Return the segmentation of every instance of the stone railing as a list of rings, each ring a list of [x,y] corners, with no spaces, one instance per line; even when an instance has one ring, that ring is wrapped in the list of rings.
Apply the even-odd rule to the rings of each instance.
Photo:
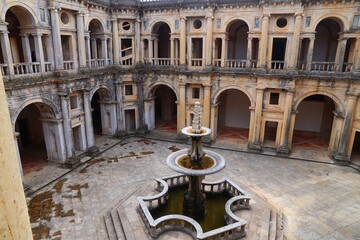
[[[2,75],[5,76],[10,75],[9,70],[8,64],[0,64],[0,67]]]
[[[221,67],[221,64],[222,60],[220,59],[214,59],[213,62],[214,66],[217,67]]]
[[[121,66],[122,65],[125,66],[129,66],[133,64],[133,59],[132,55],[129,56],[121,57],[119,62]]]
[[[188,184],[188,178],[184,175],[175,175],[173,176],[155,180],[158,182],[157,189],[160,193],[156,195],[147,197],[138,197],[139,205],[139,211],[152,238],[155,238],[165,231],[174,230],[178,230],[186,232],[193,236],[196,239],[222,239],[226,237],[230,239],[242,237],[246,235],[245,228],[247,221],[239,218],[232,212],[241,209],[250,209],[249,202],[251,198],[247,195],[245,191],[240,188],[227,178],[224,178],[216,182],[202,182],[202,188],[205,192],[212,193],[218,193],[226,190],[233,197],[226,202],[225,209],[225,215],[224,217],[228,225],[204,233],[198,222],[186,216],[176,214],[166,215],[154,220],[149,210],[166,203],[168,197],[168,188],[176,186]]]
[[[33,62],[29,63],[14,63],[13,66],[14,71],[14,75],[21,75],[34,74],[41,73],[41,69],[40,62]]]
[[[52,72],[53,71],[52,62],[44,62],[45,70],[45,72]]]
[[[202,67],[203,65],[203,59],[201,58],[192,58],[191,61],[191,66],[198,67]]]
[[[74,61],[63,61],[65,71],[66,70],[73,70],[74,68]]]
[[[325,72],[332,71],[339,71],[339,65],[337,63],[333,62],[313,62],[315,61],[311,62],[311,66],[310,69],[314,71],[327,71]]]
[[[271,69],[284,69],[285,61],[273,60],[271,62]]]
[[[247,60],[239,59],[228,59],[226,60],[225,61],[225,67],[232,68],[246,68],[247,66],[246,67]]]
[[[106,65],[106,59],[91,59],[90,62],[90,66],[93,68],[101,67],[105,67]]]

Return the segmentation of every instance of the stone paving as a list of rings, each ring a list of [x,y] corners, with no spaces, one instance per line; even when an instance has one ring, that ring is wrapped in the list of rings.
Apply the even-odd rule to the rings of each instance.
[[[122,198],[136,199],[132,193],[141,188],[143,192],[152,192],[155,187],[155,178],[162,177],[174,174],[165,164],[166,157],[173,151],[177,149],[188,148],[190,145],[132,137],[123,141],[27,198],[34,235],[34,239],[99,239],[103,240],[107,239],[103,215]],[[227,161],[227,166],[222,172],[205,178],[211,181],[226,176],[251,194],[260,197],[286,216],[287,222],[284,236],[288,239],[320,239],[324,240],[339,239],[360,239],[360,173],[348,167],[341,167],[330,164],[310,162],[225,150],[214,149],[219,153],[223,155]],[[176,232],[163,236],[159,239],[183,239],[183,234]],[[139,222],[138,232],[134,236],[146,236],[145,231]]]

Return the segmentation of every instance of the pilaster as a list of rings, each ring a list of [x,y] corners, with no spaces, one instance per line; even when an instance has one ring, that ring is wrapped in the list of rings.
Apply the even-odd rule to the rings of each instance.
[[[59,18],[58,9],[54,8],[50,8],[52,36],[53,44],[54,58],[55,66],[55,70],[64,70],[63,56],[62,49],[61,38],[60,29]]]
[[[117,18],[113,18],[115,19],[112,19],[112,23],[113,45],[113,58],[114,56],[113,63],[115,65],[119,65],[119,43],[118,26],[118,22]]]
[[[268,36],[269,22],[270,14],[264,14],[262,19],[261,34],[260,44],[259,55],[259,67],[261,68],[265,68],[266,66],[267,53],[268,41]]]
[[[80,68],[85,68],[86,66],[86,56],[85,43],[84,24],[84,13],[81,11],[76,14],[77,26],[77,40],[78,46],[79,62]]]
[[[186,19],[185,17],[181,17],[180,20],[180,65],[185,65],[186,63]]]
[[[286,96],[284,109],[283,122],[281,132],[280,146],[278,147],[277,152],[281,154],[285,154],[286,155],[290,153],[290,150],[288,142],[289,142],[289,133],[291,121],[292,105],[293,99],[293,95],[294,89],[289,89],[291,90],[286,90]]]

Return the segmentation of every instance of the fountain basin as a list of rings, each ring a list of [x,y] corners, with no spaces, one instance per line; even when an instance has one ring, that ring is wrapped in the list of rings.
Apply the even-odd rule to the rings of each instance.
[[[218,172],[225,168],[226,163],[224,157],[217,153],[209,150],[204,150],[205,154],[205,160],[201,166],[187,166],[190,165],[186,163],[186,158],[189,158],[187,149],[183,149],[169,155],[166,160],[168,166],[173,170],[180,173],[191,176],[201,176],[213,174]]]
[[[182,128],[181,132],[186,135],[192,137],[202,137],[207,136],[211,134],[211,129],[205,127],[201,127],[201,129],[200,133],[196,133],[192,132],[192,126],[187,126],[189,127]]]

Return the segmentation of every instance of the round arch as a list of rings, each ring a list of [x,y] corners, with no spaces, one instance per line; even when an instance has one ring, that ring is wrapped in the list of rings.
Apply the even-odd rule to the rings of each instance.
[[[94,95],[97,91],[99,91],[99,95],[101,100],[112,100],[114,99],[109,88],[108,87],[104,85],[101,85],[92,90],[90,95],[90,99],[92,99]]]
[[[337,112],[343,113],[344,111],[344,106],[340,99],[334,95],[328,92],[322,91],[313,91],[306,93],[294,101],[293,109],[296,111],[298,108],[301,102],[306,98],[313,95],[323,95],[328,97],[334,101]]]
[[[18,15],[18,13],[25,13],[25,17],[22,17],[20,23],[22,26],[24,22],[25,24],[23,25],[37,25],[39,21],[37,15],[33,9],[27,5],[27,4],[16,1],[15,2],[11,2],[7,4],[2,8],[1,13],[1,21],[4,22],[5,22],[6,14],[11,8],[15,8],[15,12],[13,9],[12,12],[16,15]]]
[[[40,111],[41,112],[47,109],[46,113],[52,113],[52,114],[55,119],[59,119],[60,117],[59,110],[54,103],[49,100],[50,99],[42,98],[32,98],[34,99],[30,99],[24,102],[15,110],[14,114],[12,114],[11,119],[13,126],[15,126],[16,121],[19,115],[23,109],[31,104],[36,104]],[[45,115],[48,116],[50,115]]]
[[[89,30],[92,21],[93,22],[98,23],[100,28],[100,31],[96,33],[103,33],[105,28],[104,27],[105,24],[103,23],[105,22],[101,21],[103,20],[97,17],[93,17],[89,19],[86,25],[86,29]]]
[[[349,29],[349,25],[348,21],[346,17],[340,14],[327,14],[322,16],[321,16],[317,19],[314,22],[313,27],[312,25],[312,30],[315,31],[317,27],[320,22],[327,19],[336,21],[339,24],[341,32],[345,30],[345,29]]]
[[[174,93],[176,97],[177,102],[179,99],[178,93],[177,92],[172,85],[169,84],[165,82],[158,82],[154,84],[150,86],[149,86],[148,90],[146,92],[145,96],[147,96],[147,98],[151,98],[153,97],[156,90],[160,85],[164,85],[170,88]]]
[[[249,30],[252,28],[252,27],[249,21],[246,19],[239,17],[233,17],[229,19],[224,23],[223,27],[223,31],[228,32],[230,27],[232,26],[232,24],[238,21],[240,21],[244,22],[247,26]]]
[[[216,104],[218,101],[219,97],[224,91],[232,89],[241,91],[242,92],[247,96],[250,102],[252,108],[253,107],[255,106],[255,101],[251,98],[251,94],[244,88],[240,86],[230,85],[232,86],[229,86],[222,88],[215,92],[212,98],[212,104]]]
[[[171,32],[172,34],[173,30],[172,26],[169,21],[164,19],[159,19],[161,20],[157,20],[153,22],[152,22],[149,28],[150,29],[150,33],[156,33],[159,27],[163,24],[167,24],[170,30],[170,34]]]

